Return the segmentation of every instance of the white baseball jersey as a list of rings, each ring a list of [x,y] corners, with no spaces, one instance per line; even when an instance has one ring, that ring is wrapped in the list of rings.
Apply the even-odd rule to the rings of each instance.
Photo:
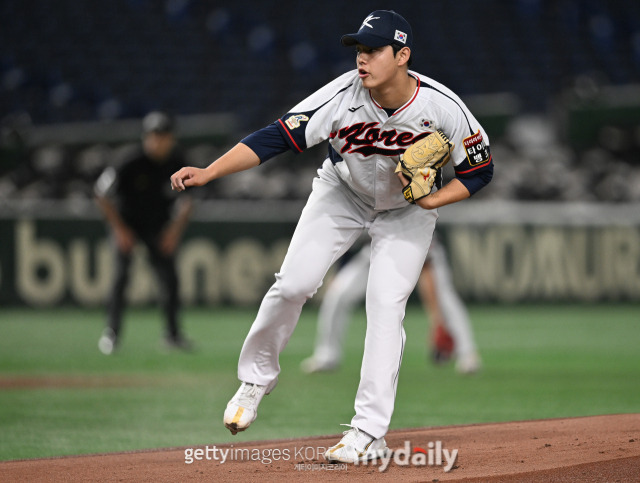
[[[438,82],[411,71],[409,74],[418,80],[418,87],[410,100],[390,116],[373,98],[359,80],[357,70],[353,70],[337,78],[301,102],[279,121],[279,128],[292,149],[300,151],[326,140],[330,142],[329,155],[338,176],[366,203],[378,211],[405,207],[407,203],[402,193],[402,185],[393,173],[401,155],[408,146],[438,129],[442,130],[455,145],[451,158],[455,167],[464,163],[472,169],[491,163],[488,138],[484,130],[456,94]]]

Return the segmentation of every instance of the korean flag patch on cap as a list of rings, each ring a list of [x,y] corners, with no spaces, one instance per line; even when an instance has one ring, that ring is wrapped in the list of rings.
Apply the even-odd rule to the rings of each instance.
[[[395,34],[394,39],[404,44],[406,44],[407,36],[408,35],[404,32],[397,30],[395,30]]]

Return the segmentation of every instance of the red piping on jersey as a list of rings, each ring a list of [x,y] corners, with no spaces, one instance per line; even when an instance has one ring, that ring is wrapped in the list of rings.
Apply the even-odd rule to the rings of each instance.
[[[394,116],[406,109],[410,104],[414,101],[418,94],[420,89],[420,80],[413,76],[412,75],[417,82],[417,87],[413,97],[411,99],[407,104],[400,109],[393,113]]]
[[[291,141],[294,145],[296,149],[300,152],[304,151],[297,145],[297,144],[291,134],[288,130],[280,118],[279,120],[279,122],[287,134]]]
[[[463,171],[459,171],[455,170],[456,174],[463,174],[468,173],[475,170],[486,166],[491,163],[492,159],[492,154],[489,159],[489,160],[482,164],[474,167],[470,169]]]
[[[377,108],[382,109],[383,109],[375,100],[372,95],[370,90],[369,89],[370,98],[371,100]]]
[[[408,75],[412,77],[417,81],[417,87],[413,96],[406,104],[392,114],[392,116],[394,116],[399,113],[406,109],[416,98],[419,92],[421,83],[420,84],[420,80],[411,74]],[[370,97],[372,101],[379,109],[384,109],[376,102],[371,93],[371,90],[369,90]]]

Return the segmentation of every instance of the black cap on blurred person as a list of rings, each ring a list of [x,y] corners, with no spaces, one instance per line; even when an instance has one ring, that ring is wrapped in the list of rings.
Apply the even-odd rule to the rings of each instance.
[[[175,122],[172,116],[165,112],[159,111],[152,111],[143,118],[142,125],[142,129],[144,134],[153,133],[172,133],[175,128]]]

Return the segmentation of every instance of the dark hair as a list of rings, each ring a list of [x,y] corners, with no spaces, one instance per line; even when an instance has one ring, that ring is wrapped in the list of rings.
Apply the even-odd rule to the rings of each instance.
[[[401,46],[397,44],[391,44],[391,46],[393,50],[394,58],[397,54],[404,46]],[[408,66],[411,66],[412,62],[412,57],[411,54],[407,63]]]

